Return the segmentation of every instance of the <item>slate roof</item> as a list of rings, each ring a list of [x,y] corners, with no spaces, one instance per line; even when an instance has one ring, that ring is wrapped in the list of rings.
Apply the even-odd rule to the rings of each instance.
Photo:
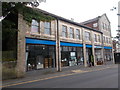
[[[92,19],[89,19],[89,20],[79,23],[83,25],[96,21],[99,20],[100,16],[97,17]]]
[[[49,15],[59,20],[63,21],[76,25],[90,30],[101,33],[102,35],[103,33],[102,32],[97,30],[84,25],[81,25],[81,24],[67,19],[62,17],[48,12],[41,9],[35,8],[33,8],[33,9],[38,11],[46,15]]]

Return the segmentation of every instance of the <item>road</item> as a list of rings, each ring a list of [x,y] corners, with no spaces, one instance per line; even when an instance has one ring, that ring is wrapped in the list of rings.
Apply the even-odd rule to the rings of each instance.
[[[8,88],[118,88],[118,68],[116,67],[112,68],[109,68],[102,70],[95,71],[83,73],[79,73],[70,75],[63,76],[61,77],[51,78],[43,80],[27,83],[20,84],[7,87]]]

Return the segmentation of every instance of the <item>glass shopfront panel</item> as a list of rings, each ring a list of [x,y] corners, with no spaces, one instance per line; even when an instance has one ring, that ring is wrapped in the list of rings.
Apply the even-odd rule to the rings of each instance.
[[[62,46],[61,49],[61,66],[70,66],[83,65],[83,52],[82,48],[78,47],[72,47]]]
[[[112,50],[110,49],[104,49],[104,55],[105,61],[111,61],[113,57],[112,56]]]
[[[26,54],[27,66],[27,70],[41,69],[46,68],[51,68],[55,67],[55,46],[41,45],[31,45],[27,44],[26,49]]]
[[[101,53],[102,55],[101,49],[95,49],[95,60],[97,61],[101,61],[102,59]]]

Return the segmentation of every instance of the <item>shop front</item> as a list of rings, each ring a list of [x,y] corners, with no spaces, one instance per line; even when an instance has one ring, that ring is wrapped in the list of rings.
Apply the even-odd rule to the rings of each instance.
[[[55,41],[43,40],[34,39],[26,38],[26,61],[27,71],[32,70],[42,69],[49,68],[55,68],[55,60],[56,62],[55,57]]]
[[[97,65],[102,65],[103,63],[102,52],[103,54],[102,50],[102,46],[94,46],[95,50],[95,58]]]
[[[94,66],[94,62],[92,58],[93,57],[92,52],[92,45],[90,45],[86,44],[86,56],[87,66],[91,66],[90,65]]]
[[[84,64],[83,55],[83,51],[82,44],[70,43],[61,42],[60,45],[61,43],[61,64],[62,68],[64,66],[70,66],[83,65]]]
[[[111,61],[113,58],[112,51],[112,47],[104,47],[104,57],[105,61]]]

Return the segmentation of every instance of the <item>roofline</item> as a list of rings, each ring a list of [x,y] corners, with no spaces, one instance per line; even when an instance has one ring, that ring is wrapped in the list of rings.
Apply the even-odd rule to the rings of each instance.
[[[89,29],[93,31],[98,32],[102,34],[104,34],[102,32],[92,28],[88,27],[84,25],[81,25],[81,24],[67,19],[62,17],[48,12],[37,8],[33,8],[37,10],[38,10],[43,13],[47,15],[49,15],[57,19],[58,20],[64,21],[70,23],[84,28]]]
[[[101,14],[101,18],[104,14],[105,15],[109,23],[111,23],[108,18],[106,13],[105,12],[102,16]]]
[[[91,19],[87,20],[83,22],[81,22],[79,23],[83,25],[88,24],[92,22],[97,21],[98,21],[100,17],[99,15],[98,17]]]

